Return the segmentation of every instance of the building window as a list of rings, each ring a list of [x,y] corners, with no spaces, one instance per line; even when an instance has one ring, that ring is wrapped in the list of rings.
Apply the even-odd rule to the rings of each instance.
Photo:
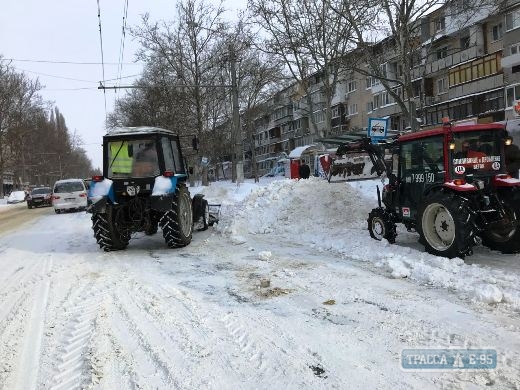
[[[460,46],[461,50],[464,50],[469,48],[470,46],[470,38],[469,36],[465,36],[460,39]]]
[[[340,108],[341,107],[337,106],[333,108],[332,108],[331,112],[331,116],[332,118],[336,118],[340,116]]]
[[[381,65],[380,66],[380,72],[381,76],[386,78],[387,76],[387,69],[388,65],[389,64],[385,63]]]
[[[421,94],[422,87],[421,86],[421,80],[417,80],[412,82],[413,96],[414,97],[419,97]]]
[[[493,26],[492,30],[493,40],[496,41],[502,38],[503,36],[503,27],[502,23],[496,24],[498,25]]]
[[[506,15],[505,23],[506,25],[506,31],[509,31],[514,29],[520,26],[520,10],[516,10]]]
[[[402,87],[398,86],[400,87],[396,87],[392,88],[392,91],[401,99],[405,98],[404,97],[403,91]],[[391,101],[395,102],[398,100],[392,97],[390,100],[393,100]]]
[[[352,104],[348,106],[348,116],[357,114],[358,110],[357,109],[357,104]]]
[[[314,122],[317,123],[321,123],[325,121],[325,115],[323,111],[318,111],[314,113],[313,112]]]
[[[517,43],[510,46],[510,54],[513,55],[520,53],[520,43]]]
[[[437,82],[438,93],[437,94],[439,95],[447,92],[448,88],[448,81],[446,77],[440,79],[438,79]]]
[[[440,17],[436,19],[435,20],[434,22],[435,26],[435,30],[436,32],[441,31],[445,29],[445,19],[444,17]]]
[[[377,94],[373,96],[373,109],[376,109],[380,107],[381,105],[381,98],[380,94]]]
[[[437,49],[436,53],[437,59],[438,60],[442,59],[447,57],[448,53],[448,48],[449,47],[445,46],[444,47]]]
[[[367,105],[367,112],[372,112],[374,107],[374,102],[372,101],[370,102],[368,102]]]
[[[370,76],[366,79],[367,87],[367,88],[371,88],[372,87],[380,84],[380,80],[372,76]]]
[[[506,89],[506,107],[512,107],[514,104],[516,100],[520,100],[520,85],[515,85],[517,86],[510,87]]]
[[[386,105],[390,104],[390,100],[388,92],[385,91],[381,93],[381,103],[383,106]]]
[[[353,92],[357,89],[357,84],[355,80],[351,80],[353,81],[349,81],[347,87],[347,91],[348,93]]]

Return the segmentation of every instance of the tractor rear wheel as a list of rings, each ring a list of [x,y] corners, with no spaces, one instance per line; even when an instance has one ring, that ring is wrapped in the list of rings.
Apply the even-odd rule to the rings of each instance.
[[[474,215],[470,211],[463,200],[454,194],[442,192],[437,192],[426,198],[423,205],[419,210],[418,215],[417,229],[421,237],[420,241],[424,244],[427,251],[432,254],[450,258],[459,257],[463,258],[464,256],[472,253],[472,247],[475,241]]]
[[[129,232],[124,228],[122,224],[118,222],[118,209],[114,208],[113,206],[107,205],[105,213],[96,213],[92,215],[92,226],[96,240],[101,249],[107,252],[110,251],[125,249],[128,245],[130,238]]]
[[[159,224],[163,232],[163,236],[167,245],[171,248],[183,247],[187,245],[191,242],[193,229],[193,219],[192,202],[190,198],[190,195],[185,185],[182,184],[177,187],[177,191],[172,203],[172,209],[164,213],[160,219]]]
[[[486,230],[482,233],[482,243],[491,249],[500,251],[503,253],[516,253],[520,252],[520,206],[517,201],[511,198],[503,201],[502,203],[506,214],[502,220],[493,224]]]
[[[369,213],[368,224],[368,229],[371,237],[379,241],[385,239],[391,243],[395,243],[395,239],[397,235],[396,226],[390,214],[382,208],[375,208]]]

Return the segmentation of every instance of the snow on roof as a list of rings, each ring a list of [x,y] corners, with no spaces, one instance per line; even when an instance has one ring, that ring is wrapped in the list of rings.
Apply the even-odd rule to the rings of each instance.
[[[311,149],[310,151],[312,151],[319,150],[317,146],[313,144],[309,145],[308,145],[297,147],[291,151],[288,157],[291,158],[300,158],[301,156],[306,150]]]
[[[158,132],[166,132],[173,133],[173,131],[166,129],[157,127],[145,126],[141,126],[139,127],[121,127],[115,128],[108,130],[107,135],[114,135],[133,134],[137,134],[139,133],[146,134]]]

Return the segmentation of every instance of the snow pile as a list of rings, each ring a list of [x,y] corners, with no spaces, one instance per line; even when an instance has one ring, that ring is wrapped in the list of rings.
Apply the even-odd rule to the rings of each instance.
[[[376,268],[394,278],[407,278],[423,285],[441,287],[458,292],[462,297],[486,304],[504,302],[520,309],[520,278],[513,274],[508,274],[498,269],[467,264],[461,259],[447,259],[425,253],[423,247],[416,244],[418,235],[399,231],[396,244],[392,245],[385,241],[379,242],[370,238],[367,229],[367,219],[369,211],[378,204],[374,197],[377,180],[362,184],[330,184],[316,177],[308,180],[276,180],[265,186],[246,187],[250,194],[244,197],[242,201],[234,204],[230,202],[223,210],[221,222],[217,229],[222,233],[228,235],[234,244],[247,243],[247,234],[262,234],[278,236],[292,242],[310,246],[321,251],[339,252],[346,259],[372,263]],[[412,244],[406,242],[406,237],[412,237]],[[361,187],[359,191],[354,186]]]
[[[199,193],[204,194],[209,203],[216,203],[226,205],[230,205],[242,201],[253,191],[259,187],[259,184],[255,184],[250,182],[242,183],[238,185],[229,181],[219,181],[221,182],[212,183],[208,186],[199,186],[189,187],[189,191],[192,197]]]
[[[232,235],[275,233],[285,235],[294,235],[299,238],[294,242],[306,241],[311,243],[326,233],[337,228],[351,228],[359,230],[365,225],[369,207],[356,190],[341,185],[329,184],[318,178],[311,178],[307,180],[277,180],[264,187],[255,188],[246,199],[226,212],[227,216],[233,216],[224,229]]]

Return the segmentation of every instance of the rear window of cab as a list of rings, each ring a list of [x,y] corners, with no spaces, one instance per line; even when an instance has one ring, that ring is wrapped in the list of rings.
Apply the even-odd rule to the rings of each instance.
[[[85,191],[85,188],[82,182],[76,181],[78,182],[70,182],[56,183],[54,189],[54,193],[67,193],[81,191]]]

